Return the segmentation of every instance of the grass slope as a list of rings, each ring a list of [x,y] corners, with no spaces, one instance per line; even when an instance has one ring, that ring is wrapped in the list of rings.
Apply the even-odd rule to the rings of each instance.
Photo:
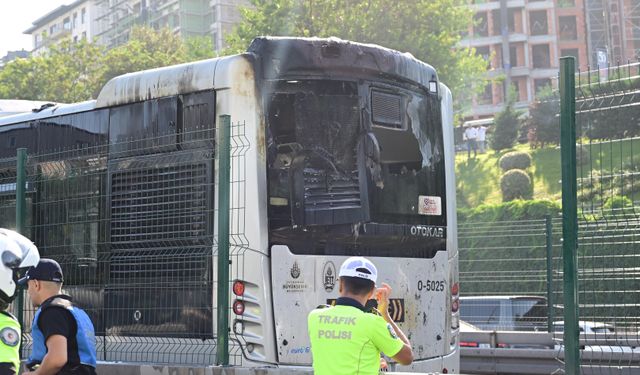
[[[530,149],[527,143],[498,153],[490,149],[486,154],[478,154],[476,158],[467,158],[467,152],[459,152],[456,156],[456,168],[457,202],[459,208],[472,208],[482,204],[493,204],[502,202],[500,187],[500,179],[502,172],[498,165],[500,157],[506,153],[514,150],[528,152],[532,158],[532,166],[529,171],[533,177],[534,191],[534,199],[544,199],[557,200],[561,199],[561,162],[560,149],[553,145],[542,149]],[[591,171],[603,174],[613,171],[620,171],[624,166],[632,163],[632,156],[636,166],[640,161],[640,138],[618,141],[595,143],[586,146],[590,156],[588,163],[577,167],[578,176],[589,176]],[[631,197],[632,200],[639,197]]]

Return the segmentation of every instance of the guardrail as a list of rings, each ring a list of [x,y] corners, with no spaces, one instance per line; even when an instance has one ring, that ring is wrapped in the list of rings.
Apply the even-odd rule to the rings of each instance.
[[[113,363],[98,363],[97,372],[98,375],[313,375],[313,371],[309,369],[295,368],[269,368],[265,367],[255,368],[217,366],[219,367],[183,367],[167,365],[149,365]]]
[[[498,331],[461,332],[461,342],[470,343],[477,343],[479,347],[461,347],[461,374],[564,374],[564,353],[561,333]],[[631,338],[628,333],[589,333],[580,335],[581,356],[581,375],[601,374],[614,375],[640,375],[640,335]],[[312,375],[310,368],[295,367],[265,368],[211,367],[177,367],[162,365],[149,365],[114,363],[98,363],[98,375],[176,375],[180,374],[217,375]]]
[[[461,342],[478,344],[478,347],[461,347],[461,373],[468,374],[557,374],[564,373],[564,352],[561,333],[496,331],[461,332]],[[623,333],[587,333],[580,336],[581,375],[595,374],[630,375],[640,373],[640,337],[636,336],[631,338]]]
[[[492,348],[500,348],[499,344],[505,344],[510,346],[523,345],[535,345],[552,347],[557,346],[562,344],[563,337],[562,333],[533,332],[513,331],[476,331],[472,332],[461,332],[461,342],[475,342],[481,344],[487,344]],[[580,346],[600,346],[623,347],[637,348],[639,358],[640,356],[640,333],[616,332],[618,333],[581,333],[579,339]]]
[[[158,365],[123,364],[107,363],[98,363],[97,374],[100,375],[313,375],[313,371],[309,368],[297,367],[263,367],[255,368],[216,366],[218,367],[178,367]],[[385,372],[386,375],[426,375],[417,373],[405,373]]]

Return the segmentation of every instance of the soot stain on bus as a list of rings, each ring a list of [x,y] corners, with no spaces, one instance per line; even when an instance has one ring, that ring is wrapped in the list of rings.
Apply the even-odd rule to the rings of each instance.
[[[295,253],[333,254],[350,252],[349,248],[360,254],[377,253],[386,248],[396,256],[429,257],[446,247],[446,201],[442,202],[442,214],[431,216],[420,215],[418,197],[445,197],[444,155],[438,93],[427,89],[437,78],[434,68],[408,55],[376,46],[353,43],[336,39],[265,38],[255,39],[247,51],[256,55],[256,85],[262,96],[266,122],[266,145],[271,243],[285,244]],[[440,238],[429,235],[431,241],[423,241],[428,233],[438,233]],[[390,250],[402,242],[404,251]],[[423,230],[410,231],[406,225],[417,226]]]

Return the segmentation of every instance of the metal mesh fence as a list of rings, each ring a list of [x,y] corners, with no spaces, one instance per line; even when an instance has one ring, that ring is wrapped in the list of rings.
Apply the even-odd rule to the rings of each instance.
[[[577,283],[580,338],[574,343],[580,350],[581,362],[577,366],[583,373],[602,374],[640,373],[640,263],[640,63],[611,68],[605,72],[589,72],[576,75],[576,167],[578,225],[577,229]],[[461,223],[459,228],[461,301],[461,317],[482,329],[514,330],[548,329],[557,332],[564,332],[565,300],[563,280],[571,275],[564,275],[565,260],[562,253],[562,224],[568,219],[552,218],[552,231],[546,233],[543,221],[480,223]],[[558,360],[564,362],[567,354],[559,335],[555,349]],[[544,301],[548,319],[537,319],[545,314],[529,307],[536,301]],[[520,312],[534,316],[536,320],[526,319]],[[465,304],[473,308],[465,314]],[[572,365],[565,370],[574,374]],[[570,182],[563,176],[563,185]]]
[[[38,246],[42,257],[55,258],[61,265],[65,275],[64,292],[72,296],[76,304],[86,310],[95,325],[99,360],[132,362],[210,365],[215,363],[216,344],[214,316],[218,313],[215,300],[217,243],[214,219],[218,216],[216,210],[215,135],[210,125],[191,129],[180,134],[180,146],[175,146],[176,132],[170,132],[153,137],[107,140],[92,146],[80,144],[73,148],[29,155],[27,166],[27,234]],[[234,268],[242,268],[242,254],[247,245],[244,235],[245,178],[244,157],[249,145],[244,123],[232,124],[231,145],[232,180],[231,185],[231,241]],[[0,160],[0,208],[3,227],[15,228],[15,159]],[[34,309],[25,297],[23,355],[27,356],[31,348],[30,331]],[[241,364],[242,356],[237,346],[231,343],[231,364]]]
[[[561,315],[562,275],[558,270],[562,269],[561,234],[561,217],[548,217],[547,219],[489,222],[476,222],[460,223],[458,230],[460,256],[459,261],[461,293],[461,319],[482,330],[525,331],[546,331],[550,329],[549,322],[557,321]]]
[[[16,167],[17,161],[15,157],[13,158],[0,159],[0,226],[6,228],[16,228],[16,176]]]
[[[244,156],[250,145],[249,139],[245,136],[246,132],[245,130],[246,124],[242,123],[232,124],[231,129],[231,171],[230,182],[231,186],[230,197],[230,210],[229,257],[231,264],[231,279],[237,279],[246,280],[245,271],[245,255],[247,251],[252,251],[248,240],[245,234],[246,214],[246,200],[247,189],[246,182],[247,176],[246,159]],[[247,347],[247,343],[239,335],[231,334],[230,341],[229,356],[230,364],[235,365],[242,365],[245,357],[242,350]]]
[[[576,81],[576,148],[578,216],[578,281],[579,325],[581,333],[606,336],[600,344],[583,346],[582,365],[605,374],[616,373],[621,368],[639,372],[640,349],[636,348],[640,333],[640,98],[640,64],[636,63],[608,70],[578,74]],[[625,356],[608,357],[609,353],[623,353]]]

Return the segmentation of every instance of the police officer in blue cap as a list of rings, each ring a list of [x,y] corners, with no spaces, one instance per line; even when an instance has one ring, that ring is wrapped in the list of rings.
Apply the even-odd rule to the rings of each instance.
[[[62,293],[63,274],[60,266],[54,259],[41,259],[37,266],[28,270],[21,283],[26,283],[29,296],[34,306],[38,307],[33,320],[32,329],[33,349],[26,366],[32,371],[24,374],[51,375],[55,374],[68,375],[94,375],[96,364],[96,347],[94,326],[85,311],[73,305],[70,297]]]

